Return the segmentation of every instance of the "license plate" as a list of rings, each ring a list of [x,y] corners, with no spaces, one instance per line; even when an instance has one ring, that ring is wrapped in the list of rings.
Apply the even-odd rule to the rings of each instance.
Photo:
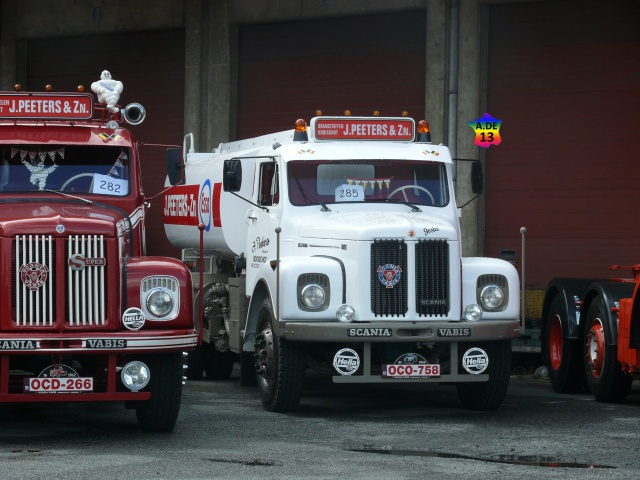
[[[49,378],[33,377],[24,379],[24,393],[73,393],[93,391],[93,377]]]
[[[440,376],[440,364],[410,364],[406,365],[398,364],[388,364],[386,365],[382,365],[382,370],[381,375],[385,378],[427,378]]]

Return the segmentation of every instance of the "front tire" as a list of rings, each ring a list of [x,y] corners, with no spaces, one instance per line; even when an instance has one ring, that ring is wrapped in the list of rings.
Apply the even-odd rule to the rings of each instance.
[[[588,385],[597,400],[603,402],[621,402],[629,392],[633,380],[631,376],[624,373],[620,364],[617,359],[617,348],[613,343],[614,337],[606,313],[605,306],[601,297],[595,297],[592,302],[587,313],[583,337],[584,359],[585,357],[584,368]]]
[[[148,364],[151,376],[148,388],[151,393],[151,398],[135,406],[137,419],[141,430],[149,432],[171,432],[175,426],[180,408],[182,388],[182,352],[158,355],[149,358]]]
[[[301,346],[280,338],[277,332],[277,326],[270,299],[266,298],[261,306],[258,316],[256,343],[256,356],[257,382],[263,406],[266,410],[276,412],[285,412],[297,410],[302,395],[305,366]]]
[[[465,409],[477,411],[489,411],[498,409],[506,396],[509,384],[511,369],[511,340],[505,341],[498,341],[482,344],[480,347],[485,350],[489,358],[489,363],[487,369],[484,373],[488,373],[489,377],[488,382],[478,382],[460,383],[456,385],[459,399]]]
[[[582,360],[580,339],[574,340],[568,338],[568,315],[561,295],[557,294],[551,303],[544,330],[545,354],[544,361],[548,368],[551,385],[556,393],[577,393],[583,390],[586,382]]]

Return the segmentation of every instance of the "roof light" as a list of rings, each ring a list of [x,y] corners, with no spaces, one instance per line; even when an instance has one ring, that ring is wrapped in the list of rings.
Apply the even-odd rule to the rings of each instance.
[[[421,143],[431,143],[431,138],[430,134],[429,123],[425,120],[421,120],[418,124],[418,132],[417,141]]]
[[[17,92],[21,91],[21,85],[19,84],[15,84],[14,86],[14,90]]]
[[[402,110],[402,115],[403,117],[407,117],[409,115],[408,111],[404,110],[403,112]]]
[[[84,90],[85,90],[83,85],[78,85],[77,87],[77,91],[80,92],[84,92]]]
[[[307,129],[307,125],[304,119],[298,119],[295,123],[295,127],[294,132],[293,141],[308,141]]]
[[[52,86],[49,84],[48,83],[45,87],[45,89],[47,92],[51,92],[52,90]]]
[[[316,116],[322,116],[323,113],[322,110],[318,110],[320,109],[316,110]]]
[[[345,116],[349,116],[351,115],[351,111],[349,110],[345,110],[344,113]]]
[[[380,116],[380,112],[378,110],[374,110],[373,114],[375,117],[379,117]]]

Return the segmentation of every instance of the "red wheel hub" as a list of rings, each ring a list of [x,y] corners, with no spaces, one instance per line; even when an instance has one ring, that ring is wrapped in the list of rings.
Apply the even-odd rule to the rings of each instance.
[[[561,320],[558,314],[551,319],[551,324],[549,338],[549,352],[551,368],[556,371],[560,368],[562,361],[563,334]]]
[[[592,374],[595,378],[599,378],[602,373],[605,355],[605,343],[604,328],[600,319],[594,319],[591,326],[587,339],[587,359],[591,367]]]

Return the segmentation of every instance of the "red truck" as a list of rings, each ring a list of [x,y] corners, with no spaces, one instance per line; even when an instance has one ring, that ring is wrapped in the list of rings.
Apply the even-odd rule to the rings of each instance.
[[[0,402],[75,402],[124,401],[127,408],[135,409],[140,428],[147,431],[172,431],[178,418],[183,380],[183,352],[194,348],[199,340],[194,324],[191,274],[182,262],[170,258],[145,256],[145,198],[141,185],[139,144],[123,123],[139,124],[146,115],[139,103],[122,108],[95,103],[91,93],[22,93],[18,84],[14,92],[0,92],[0,300]],[[177,150],[167,149],[170,158]]]
[[[551,281],[546,291],[543,305],[542,346],[543,358],[549,370],[551,383],[555,391],[562,393],[578,392],[588,387],[599,402],[621,402],[629,392],[633,381],[640,374],[640,264],[630,267],[612,267],[612,269],[630,268],[633,278],[623,278],[608,280],[557,278]]]

